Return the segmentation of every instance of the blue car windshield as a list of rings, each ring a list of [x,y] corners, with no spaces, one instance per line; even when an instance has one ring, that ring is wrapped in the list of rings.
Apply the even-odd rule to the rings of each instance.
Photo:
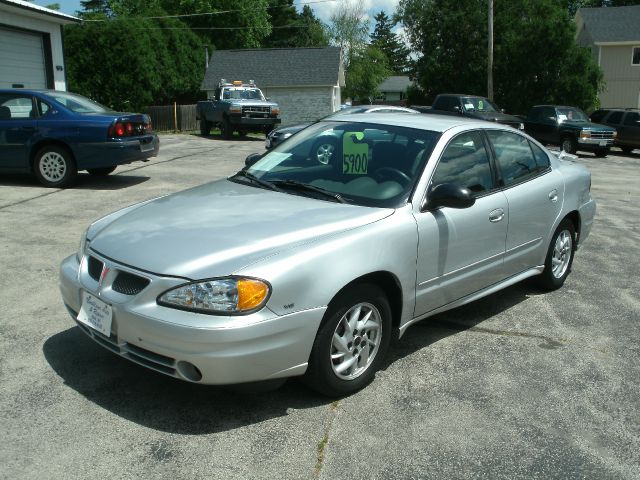
[[[355,122],[324,121],[309,126],[276,147],[245,171],[262,181],[271,183],[287,193],[313,195],[312,190],[322,190],[338,196],[345,202],[365,206],[396,208],[406,204],[440,135],[438,132],[398,126]]]
[[[76,113],[111,113],[112,110],[88,98],[75,94],[59,91],[55,92],[47,92],[47,96],[51,98],[62,105],[66,108]]]

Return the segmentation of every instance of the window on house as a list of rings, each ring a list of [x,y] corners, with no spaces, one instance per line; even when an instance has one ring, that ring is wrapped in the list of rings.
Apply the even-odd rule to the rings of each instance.
[[[640,46],[634,46],[632,50],[632,65],[636,66],[640,66]]]

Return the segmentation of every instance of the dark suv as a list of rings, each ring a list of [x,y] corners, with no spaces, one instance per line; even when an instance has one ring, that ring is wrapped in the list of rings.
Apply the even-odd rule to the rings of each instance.
[[[606,109],[599,109],[592,113],[591,117],[591,121],[611,126],[617,130],[618,134],[615,143],[615,145],[621,148],[624,153],[631,153],[633,149],[640,149],[640,109],[632,108],[608,108]]]

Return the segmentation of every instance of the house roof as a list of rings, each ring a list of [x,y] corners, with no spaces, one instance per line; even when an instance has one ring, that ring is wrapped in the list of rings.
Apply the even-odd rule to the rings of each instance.
[[[610,7],[594,8],[579,8],[576,14],[576,19],[579,30],[582,26],[587,30],[594,43],[623,42],[640,42],[640,5],[632,6]]]
[[[201,90],[215,90],[221,78],[246,81],[254,80],[259,87],[299,86],[323,86],[344,85],[344,81],[340,58],[340,47],[327,47],[325,48],[287,48],[265,49],[217,50],[212,53],[202,85]]]
[[[6,5],[17,8],[29,13],[33,16],[38,15],[45,15],[51,17],[51,20],[56,19],[63,24],[78,22],[80,22],[80,19],[74,16],[31,3],[31,2],[20,0],[0,0],[0,5]]]
[[[406,90],[412,83],[408,76],[390,76],[383,81],[378,87],[379,92],[405,92]]]

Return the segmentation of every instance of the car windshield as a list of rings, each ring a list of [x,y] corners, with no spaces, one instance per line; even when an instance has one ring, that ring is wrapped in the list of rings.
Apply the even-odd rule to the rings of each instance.
[[[46,95],[70,110],[76,113],[110,113],[112,110],[90,99],[79,95],[66,92],[61,92],[57,91],[55,92],[47,92]]]
[[[589,122],[588,118],[584,112],[579,109],[571,107],[565,107],[561,108],[556,109],[558,120],[561,122],[565,121],[582,122]]]
[[[463,97],[462,100],[465,111],[470,112],[476,111],[481,112],[493,112],[498,111],[498,108],[494,105],[487,99],[482,97]]]
[[[258,100],[264,100],[263,94],[259,89],[255,88],[245,88],[239,87],[237,88],[225,88],[223,91],[223,99],[235,99]]]
[[[310,196],[366,206],[398,208],[406,203],[440,134],[432,131],[387,125],[355,122],[323,121],[310,126],[276,147],[244,171],[244,175],[231,178],[235,181],[244,182],[263,188],[268,184],[287,193]]]

